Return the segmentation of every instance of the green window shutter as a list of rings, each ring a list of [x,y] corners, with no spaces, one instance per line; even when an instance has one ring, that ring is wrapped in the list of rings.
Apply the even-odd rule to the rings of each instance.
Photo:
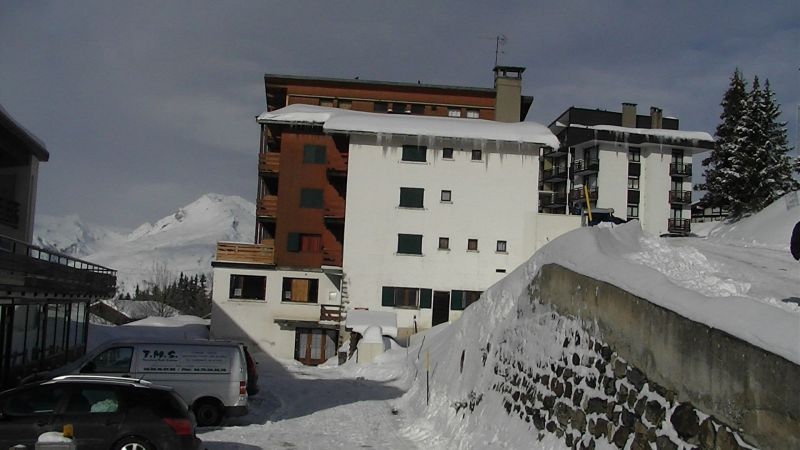
[[[424,196],[424,188],[416,188],[400,187],[400,207],[419,208],[423,208]]]
[[[392,287],[388,287],[384,286],[382,289],[382,306],[395,306],[394,291],[396,290]]]
[[[432,289],[420,289],[420,308],[424,308],[429,309],[431,308],[432,298]]]
[[[287,251],[292,252],[299,252],[300,248],[300,233],[289,233],[287,241]]]
[[[464,310],[463,301],[463,291],[459,290],[453,290],[451,294],[451,310]]]
[[[422,255],[422,235],[404,234],[398,234],[398,240],[397,253],[404,254],[415,254]]]
[[[300,208],[312,208],[319,209],[323,207],[323,193],[322,189],[315,189],[305,188],[301,189],[300,202]]]
[[[326,149],[324,146],[314,145],[305,145],[304,148],[303,162],[309,164],[325,164],[327,159],[326,156]]]

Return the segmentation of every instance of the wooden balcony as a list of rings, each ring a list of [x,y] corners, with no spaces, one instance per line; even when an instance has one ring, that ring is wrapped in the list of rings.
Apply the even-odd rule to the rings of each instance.
[[[343,308],[339,305],[324,305],[320,304],[320,321],[326,321],[341,322],[344,317]]]
[[[691,204],[692,191],[684,191],[674,190],[669,192],[669,202],[672,204]]]
[[[278,197],[274,195],[268,195],[259,199],[257,203],[257,208],[256,215],[259,217],[268,217],[275,218],[277,214]]]
[[[678,234],[687,234],[691,232],[691,219],[668,219],[668,232]]]
[[[328,154],[327,169],[329,174],[333,174],[346,175],[349,161],[349,154],[336,151],[329,151]]]
[[[19,226],[20,219],[19,214],[20,204],[13,200],[2,198],[0,198],[0,224],[6,225],[15,228]]]
[[[342,266],[343,252],[341,248],[331,248],[323,247],[323,265],[336,266]]]
[[[274,152],[268,152],[259,154],[259,173],[278,173],[280,165],[280,153]]]
[[[692,177],[692,164],[676,163],[670,163],[670,171],[669,173],[671,177]]]
[[[222,262],[231,262],[261,264],[265,264],[270,265],[274,264],[274,240],[265,240],[258,244],[223,242],[218,242],[217,244],[215,260]]]
[[[324,213],[325,219],[343,219],[345,215],[345,200],[331,185],[326,186],[323,195]]]
[[[573,162],[572,165],[572,171],[573,175],[586,175],[598,172],[599,170],[599,159],[581,159]]]

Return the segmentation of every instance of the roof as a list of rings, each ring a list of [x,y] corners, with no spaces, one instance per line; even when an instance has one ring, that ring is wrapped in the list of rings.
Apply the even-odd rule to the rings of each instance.
[[[20,124],[0,105],[0,129],[9,133],[13,136],[24,149],[32,154],[40,161],[49,161],[49,153],[46,149],[45,144]]]
[[[271,74],[264,74],[265,82],[269,80],[273,82],[280,79],[287,80],[310,82],[324,82],[345,84],[358,85],[381,85],[403,87],[409,87],[440,90],[454,90],[486,93],[494,95],[495,90],[492,88],[487,88],[449,85],[442,85],[419,83],[397,82],[387,81],[352,79],[348,79],[324,77],[319,77],[292,75]]]
[[[321,126],[326,133],[392,134],[414,136],[432,136],[436,137],[536,144],[558,148],[559,142],[555,135],[544,125],[531,121],[510,123],[473,119],[411,115],[397,115],[363,112],[307,105],[295,104],[273,111],[266,111],[256,118],[261,123]]]

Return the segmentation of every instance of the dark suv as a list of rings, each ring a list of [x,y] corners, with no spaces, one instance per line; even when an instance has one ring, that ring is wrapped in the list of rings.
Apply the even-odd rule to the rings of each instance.
[[[72,375],[23,386],[0,393],[0,450],[20,444],[33,448],[38,436],[49,431],[62,431],[65,424],[71,424],[78,449],[85,450],[124,450],[199,449],[200,441],[195,434],[196,423],[185,402],[170,388],[130,379],[110,377]]]

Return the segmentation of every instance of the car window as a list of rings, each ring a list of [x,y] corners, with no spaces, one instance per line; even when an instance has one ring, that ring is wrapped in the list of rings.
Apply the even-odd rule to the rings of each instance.
[[[129,372],[130,368],[133,351],[132,347],[114,347],[105,351],[96,357],[87,366],[93,365],[92,370],[87,372],[102,373],[120,373]]]
[[[119,395],[117,389],[112,387],[102,387],[88,386],[76,389],[69,401],[65,410],[66,414],[80,414],[109,413],[118,412],[120,408],[120,404]]]
[[[66,394],[66,389],[60,386],[44,385],[33,388],[24,390],[14,394],[9,397],[4,404],[3,411],[6,415],[13,416],[48,415],[53,413],[60,402]]]

